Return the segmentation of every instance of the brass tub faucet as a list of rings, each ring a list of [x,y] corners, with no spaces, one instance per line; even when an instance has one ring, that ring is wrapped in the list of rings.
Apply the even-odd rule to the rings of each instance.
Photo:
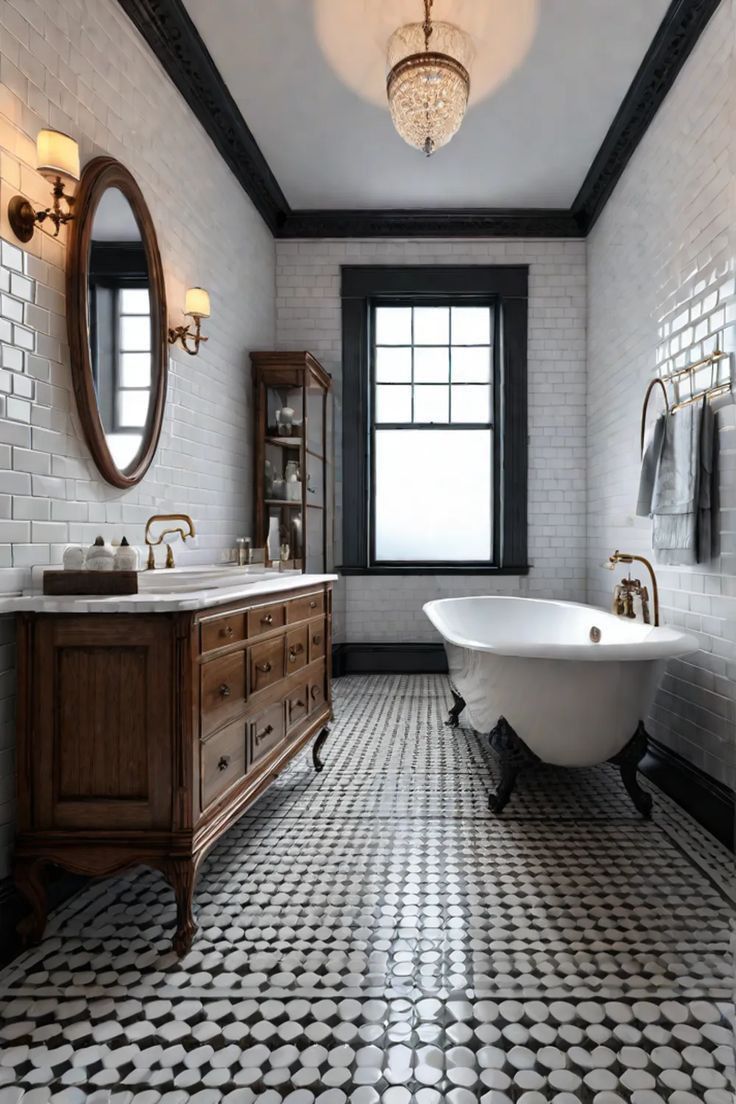
[[[651,624],[649,608],[649,592],[646,586],[642,586],[641,581],[637,579],[633,580],[629,578],[621,581],[614,590],[613,612],[620,616],[636,618],[633,600],[635,596],[640,597],[642,604],[642,614],[644,623]],[[654,626],[659,626],[660,622],[659,613],[659,601],[658,586],[655,573],[650,561],[641,556],[627,553],[616,550],[609,558],[606,566],[612,571],[618,563],[629,564],[636,562],[643,564],[650,576],[654,619]]]
[[[191,518],[185,514],[173,514],[171,515],[153,515],[147,521],[145,531],[145,543],[148,547],[147,570],[154,570],[156,566],[154,552],[154,547],[162,543],[166,536],[178,533],[184,542],[189,537],[193,538],[196,534],[195,526]],[[179,526],[163,530],[156,540],[151,540],[150,531],[152,525],[157,522],[167,522],[169,521],[183,521],[188,527],[188,532]],[[165,568],[175,568],[175,563],[172,545],[167,543],[166,563]]]

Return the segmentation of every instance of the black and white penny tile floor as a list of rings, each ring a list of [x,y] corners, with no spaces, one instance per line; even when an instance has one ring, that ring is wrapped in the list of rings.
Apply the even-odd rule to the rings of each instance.
[[[469,730],[443,727],[451,695],[442,676],[379,676],[338,680],[335,689],[336,722],[324,751],[325,771],[316,776],[305,754],[213,849],[203,865],[195,901],[199,930],[190,953],[178,961],[169,948],[175,913],[171,892],[158,875],[144,869],[89,887],[51,917],[45,940],[0,972],[0,1104],[573,1104],[734,1104],[731,855],[656,789],[653,820],[640,820],[611,767],[565,772],[543,769],[523,777],[501,818],[487,810],[495,767],[486,740]]]

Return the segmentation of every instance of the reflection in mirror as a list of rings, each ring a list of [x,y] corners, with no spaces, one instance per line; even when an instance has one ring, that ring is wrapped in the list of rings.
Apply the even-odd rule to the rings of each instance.
[[[89,352],[98,409],[108,448],[117,468],[124,472],[131,467],[141,448],[151,406],[152,388],[152,327],[150,297],[150,276],[145,245],[131,205],[119,188],[109,187],[102,195],[94,213],[90,243],[88,275],[88,314]]]

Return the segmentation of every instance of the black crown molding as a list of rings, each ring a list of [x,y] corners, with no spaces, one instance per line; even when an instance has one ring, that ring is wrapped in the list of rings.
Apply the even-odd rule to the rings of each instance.
[[[181,0],[119,0],[120,4],[145,39],[273,233],[278,238],[419,237],[460,237],[584,238],[594,224],[634,152],[702,32],[721,0],[673,0],[570,209],[537,209],[292,210]]]
[[[572,205],[572,213],[587,234],[602,211],[615,186],[708,22],[722,0],[672,0],[660,26],[634,78]]]

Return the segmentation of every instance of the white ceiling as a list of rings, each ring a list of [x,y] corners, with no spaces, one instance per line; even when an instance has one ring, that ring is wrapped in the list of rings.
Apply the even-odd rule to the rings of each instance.
[[[572,202],[668,6],[668,0],[435,0],[432,17],[452,21],[469,33],[476,53],[470,65],[471,101],[464,123],[450,144],[428,159],[403,143],[393,129],[385,99],[385,45],[396,26],[422,18],[422,0],[201,0],[185,0],[185,5],[292,208],[568,207]]]

